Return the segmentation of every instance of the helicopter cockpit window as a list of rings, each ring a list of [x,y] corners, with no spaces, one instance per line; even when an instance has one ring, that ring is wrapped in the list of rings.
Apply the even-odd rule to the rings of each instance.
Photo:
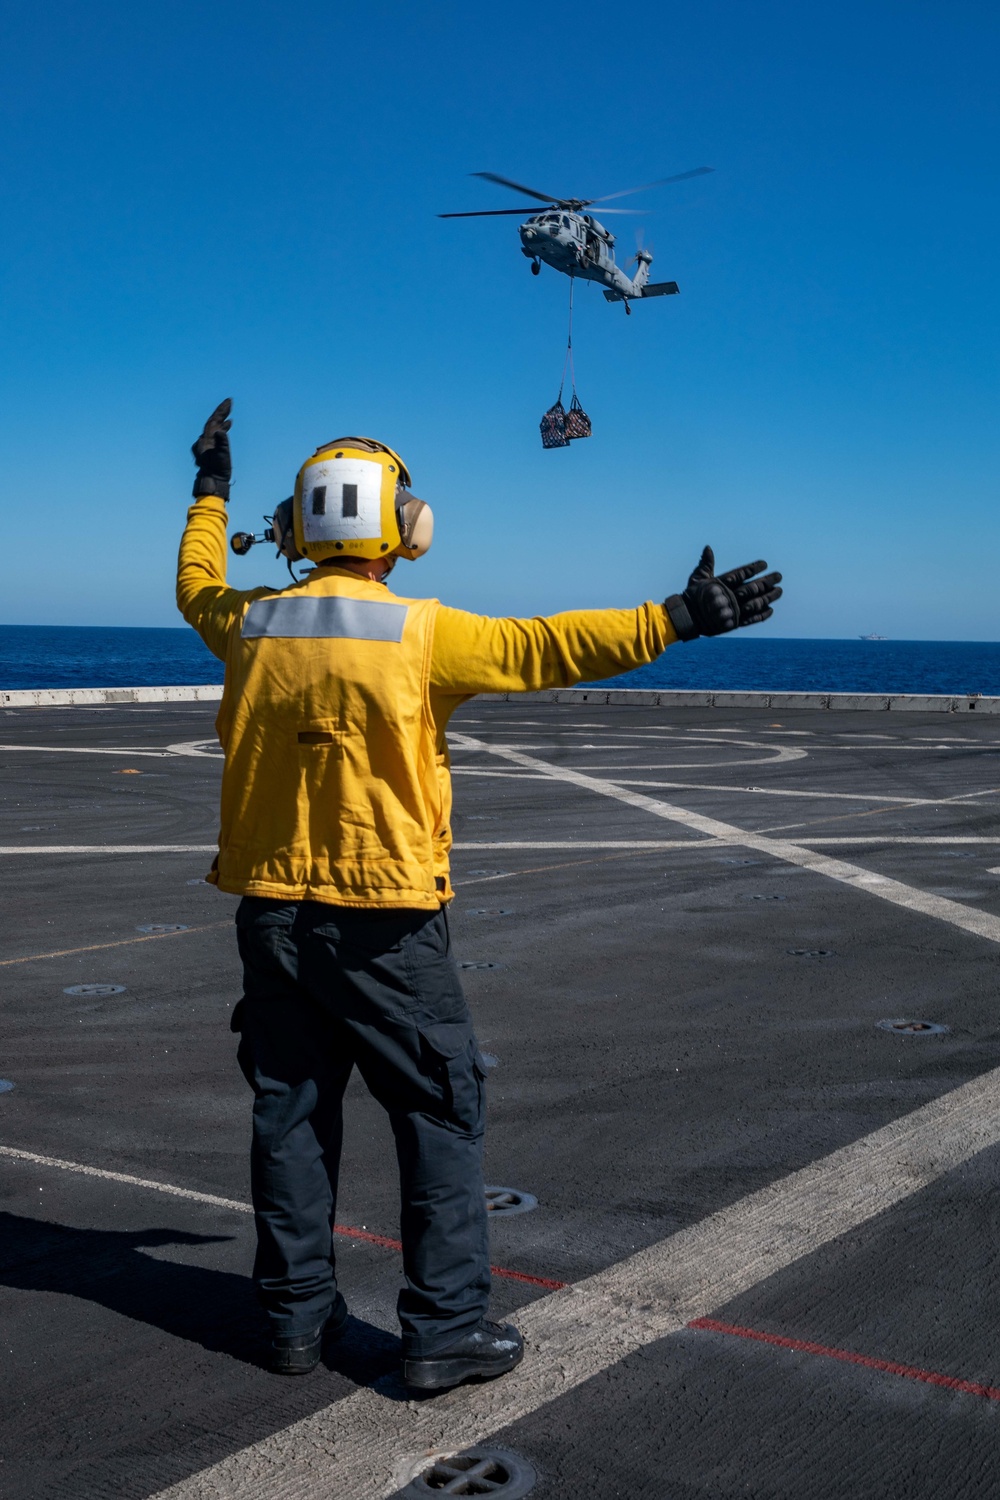
[[[562,226],[568,229],[570,227],[570,223],[569,219],[567,215],[562,215],[561,220]]]

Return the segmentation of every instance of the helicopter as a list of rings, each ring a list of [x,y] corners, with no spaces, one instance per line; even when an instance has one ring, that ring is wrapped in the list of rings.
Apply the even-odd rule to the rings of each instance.
[[[481,172],[470,175],[507,187],[545,204],[545,211],[532,214],[519,227],[523,255],[530,259],[532,275],[539,275],[542,262],[573,278],[581,278],[602,284],[607,302],[624,302],[626,314],[631,314],[630,300],[676,294],[680,290],[676,281],[649,283],[649,268],[653,258],[649,250],[639,247],[634,258],[637,268],[632,278],[616,264],[614,253],[615,237],[593,216],[582,210],[633,193],[705,175],[715,170],[709,167],[702,167],[637,187],[590,200],[555,198],[493,173]],[[524,207],[437,215],[441,218],[517,215],[525,213]],[[637,210],[609,208],[603,213],[634,214]]]

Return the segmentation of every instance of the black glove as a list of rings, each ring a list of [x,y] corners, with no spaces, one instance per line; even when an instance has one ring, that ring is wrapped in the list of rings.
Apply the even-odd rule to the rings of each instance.
[[[714,573],[715,560],[712,547],[706,546],[683,594],[667,598],[665,606],[680,641],[690,641],[702,635],[715,636],[739,627],[763,622],[773,614],[771,606],[782,594],[780,573],[771,573],[762,578],[754,578],[768,565],[763,560],[748,564],[717,577]]]
[[[228,433],[232,424],[228,419],[232,404],[231,398],[225,398],[208,419],[201,434],[191,448],[198,470],[192,493],[196,498],[205,495],[216,495],[228,501],[232,468]]]

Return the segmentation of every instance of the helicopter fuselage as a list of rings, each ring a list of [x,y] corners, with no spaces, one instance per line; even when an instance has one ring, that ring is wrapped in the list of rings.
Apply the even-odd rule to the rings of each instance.
[[[537,262],[543,262],[556,270],[574,277],[595,281],[624,298],[640,297],[642,281],[636,282],[616,265],[614,255],[615,238],[594,217],[561,209],[530,216],[519,228],[523,254]]]

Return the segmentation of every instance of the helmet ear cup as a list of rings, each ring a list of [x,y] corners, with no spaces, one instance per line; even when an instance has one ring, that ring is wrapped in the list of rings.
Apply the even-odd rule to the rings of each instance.
[[[303,555],[296,546],[294,532],[294,497],[288,497],[275,508],[272,518],[272,536],[280,556],[284,556],[289,563],[303,560]]]
[[[402,488],[397,494],[397,516],[401,540],[398,553],[409,560],[415,560],[427,552],[433,540],[434,520],[431,506]]]

